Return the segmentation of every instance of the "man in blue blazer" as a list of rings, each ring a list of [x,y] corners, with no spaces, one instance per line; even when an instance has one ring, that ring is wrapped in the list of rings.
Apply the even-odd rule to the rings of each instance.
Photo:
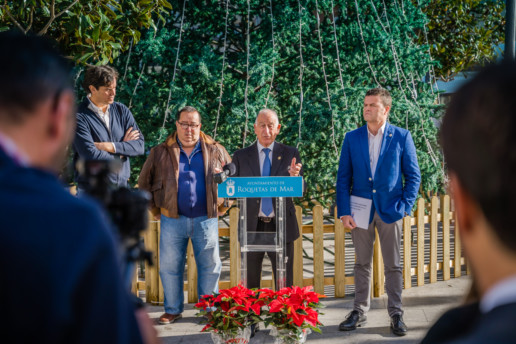
[[[379,235],[385,268],[386,290],[388,297],[388,311],[391,318],[391,330],[398,335],[406,335],[407,329],[402,317],[403,313],[401,297],[402,291],[402,268],[400,262],[400,250],[402,231],[402,218],[410,213],[416,199],[420,181],[420,176],[415,147],[409,131],[392,125],[387,122],[392,100],[389,92],[381,88],[368,90],[365,97],[363,115],[368,124],[346,134],[341,153],[336,186],[338,215],[345,227],[350,228],[356,254],[355,273],[355,294],[354,309],[340,325],[339,329],[343,331],[353,330],[367,322],[366,314],[370,307],[371,269],[376,226]],[[350,201],[351,195],[371,200],[371,209],[368,228],[358,228],[352,216]]]
[[[514,222],[514,211],[516,207],[516,137],[515,132],[516,84],[516,64],[512,62],[502,65],[492,66],[479,73],[474,79],[459,90],[454,96],[446,111],[441,128],[441,142],[448,171],[449,183],[457,214],[458,225],[455,229],[459,231],[466,255],[473,272],[474,284],[479,297],[479,301],[458,307],[444,314],[429,331],[421,343],[514,343],[516,339],[516,234]]]

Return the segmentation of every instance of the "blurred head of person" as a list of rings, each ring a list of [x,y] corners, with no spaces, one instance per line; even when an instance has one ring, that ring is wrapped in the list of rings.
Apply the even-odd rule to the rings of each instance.
[[[514,213],[516,206],[516,63],[506,63],[486,68],[454,95],[443,119],[441,130],[441,142],[449,175],[449,184],[457,213],[459,230],[466,254],[471,265],[480,296],[499,281],[516,273],[516,227],[514,223]]]
[[[29,165],[43,169],[56,171],[60,169],[65,157],[66,148],[73,138],[75,123],[74,107],[75,101],[71,77],[70,63],[59,53],[52,42],[42,37],[27,35],[11,31],[0,33],[0,101],[0,134],[11,141],[28,159]]]

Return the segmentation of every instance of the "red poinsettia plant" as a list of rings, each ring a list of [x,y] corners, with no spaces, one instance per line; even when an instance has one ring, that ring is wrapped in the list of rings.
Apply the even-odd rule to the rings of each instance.
[[[321,333],[320,326],[322,326],[318,319],[319,314],[319,309],[323,307],[319,300],[325,296],[314,292],[312,286],[302,287],[295,286],[281,289],[277,292],[267,289],[262,289],[258,290],[260,300],[268,307],[264,312],[264,321],[266,326],[273,325],[278,331],[285,330],[299,336],[308,329]]]
[[[205,295],[200,298],[199,302],[194,306],[201,310],[196,316],[205,316],[207,323],[201,331],[212,331],[216,333],[237,334],[238,331],[261,321],[261,309],[264,304],[264,300],[257,298],[256,292],[241,285],[235,287],[221,290],[213,295]]]

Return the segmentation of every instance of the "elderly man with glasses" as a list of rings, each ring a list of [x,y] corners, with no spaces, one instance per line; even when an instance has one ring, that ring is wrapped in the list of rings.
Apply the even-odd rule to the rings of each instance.
[[[159,324],[170,324],[181,318],[184,305],[183,278],[188,240],[191,239],[198,271],[198,295],[211,294],[218,291],[218,283],[222,264],[219,256],[218,215],[223,207],[223,200],[217,198],[217,186],[213,179],[214,174],[222,171],[222,166],[231,161],[230,157],[225,148],[201,131],[201,115],[194,107],[186,106],[178,111],[176,118],[176,131],[162,143],[152,149],[142,169],[139,179],[139,187],[152,193],[151,210],[156,220],[161,220],[160,249],[160,274],[164,291],[164,302],[165,312],[159,319]]]

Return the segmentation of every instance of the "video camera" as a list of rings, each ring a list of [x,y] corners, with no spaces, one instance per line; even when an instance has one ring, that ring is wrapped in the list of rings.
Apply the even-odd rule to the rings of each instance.
[[[85,192],[96,199],[104,206],[119,234],[126,263],[126,270],[124,276],[125,281],[129,286],[131,285],[134,263],[142,259],[148,261],[152,266],[151,252],[146,251],[140,239],[140,233],[147,228],[148,222],[148,207],[150,199],[150,195],[145,191],[123,187],[117,188],[110,184],[108,176],[111,173],[117,172],[121,168],[122,164],[120,160],[86,160],[88,161],[78,161],[77,168],[80,174],[86,178],[87,182],[85,188]]]

